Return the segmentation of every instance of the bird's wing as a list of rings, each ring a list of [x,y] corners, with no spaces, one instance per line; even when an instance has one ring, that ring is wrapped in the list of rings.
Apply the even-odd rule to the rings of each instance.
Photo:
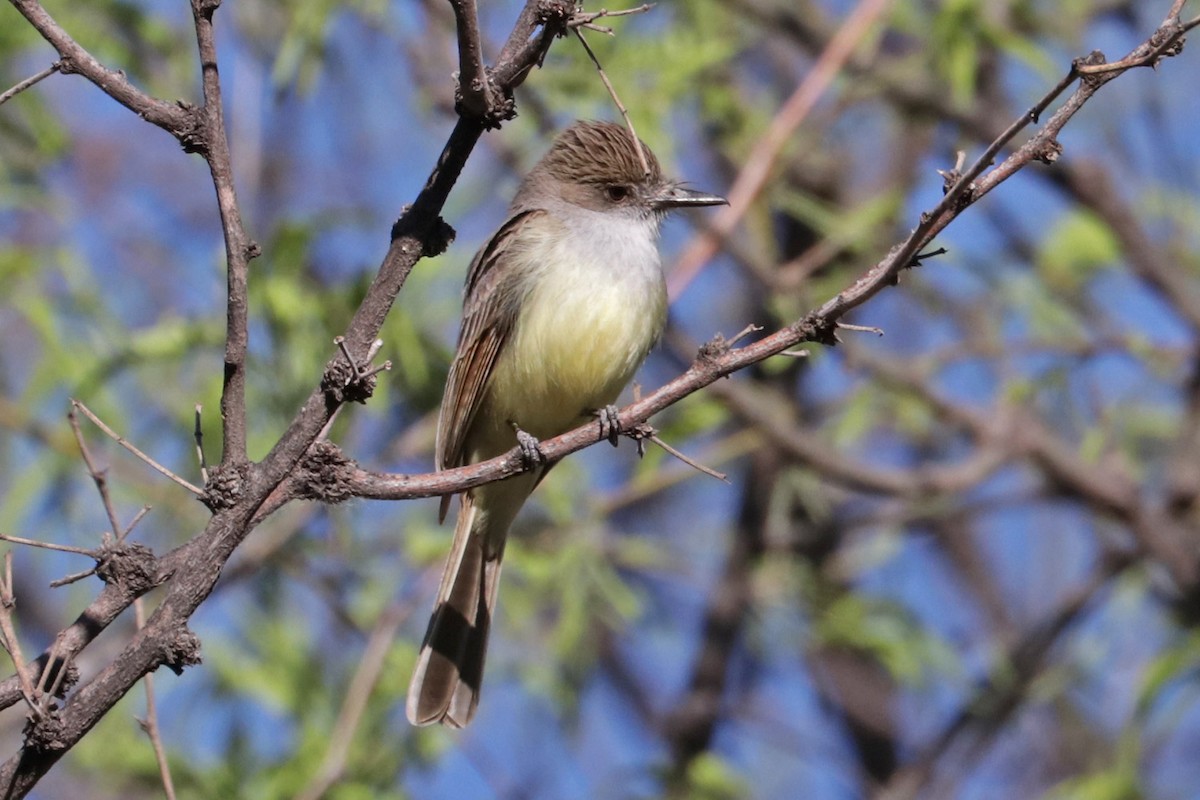
[[[516,321],[516,307],[511,289],[512,271],[496,268],[523,227],[532,220],[546,214],[544,210],[532,209],[514,214],[473,258],[467,277],[463,318],[456,354],[448,375],[438,421],[436,452],[436,466],[438,470],[462,466],[466,460],[466,436],[479,409],[496,361]]]

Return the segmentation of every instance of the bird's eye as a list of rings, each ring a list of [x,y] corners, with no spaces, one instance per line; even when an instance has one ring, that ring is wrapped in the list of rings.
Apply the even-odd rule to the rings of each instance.
[[[614,203],[622,201],[627,198],[630,192],[630,187],[623,185],[610,185],[605,188],[605,193],[608,199]]]

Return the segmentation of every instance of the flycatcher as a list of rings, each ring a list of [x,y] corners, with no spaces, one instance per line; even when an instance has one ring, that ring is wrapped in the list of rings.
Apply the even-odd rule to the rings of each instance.
[[[667,317],[667,296],[657,245],[660,221],[671,208],[725,204],[725,199],[691,190],[664,178],[655,156],[642,144],[648,170],[644,169],[632,137],[621,125],[580,121],[561,134],[520,185],[506,221],[474,257],[467,275],[462,325],[441,406],[436,439],[436,466],[440,471],[501,456],[518,442],[517,431],[546,440],[579,426],[613,403],[662,333]],[[411,723],[466,726],[477,709],[489,628],[495,610],[497,586],[508,529],[523,503],[552,465],[542,465],[520,475],[463,492],[451,550],[408,695],[406,710]],[[442,518],[450,500],[443,498]]]

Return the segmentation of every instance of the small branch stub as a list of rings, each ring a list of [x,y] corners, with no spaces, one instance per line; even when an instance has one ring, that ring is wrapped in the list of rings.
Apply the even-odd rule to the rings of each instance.
[[[455,97],[455,111],[461,116],[471,116],[477,118],[485,130],[499,129],[504,122],[514,119],[517,115],[515,101],[511,90],[504,90],[497,86],[497,82],[491,78],[493,69],[487,66],[483,71],[487,77],[481,84],[472,82],[470,96],[483,98],[482,109],[467,105],[461,83],[461,76],[456,84]]]
[[[231,466],[225,465],[214,465],[209,471],[209,480],[200,499],[213,512],[232,507],[242,498],[249,478],[249,464],[242,463]]]
[[[357,466],[354,461],[345,456],[337,445],[327,440],[323,440],[315,443],[298,466],[296,477],[297,497],[333,504],[344,502],[353,496],[349,483]]]
[[[439,215],[435,220],[431,228],[422,239],[422,257],[427,258],[432,258],[444,253],[455,239],[456,235],[456,230]],[[408,212],[406,207],[403,212]]]
[[[1062,144],[1056,139],[1052,139],[1047,140],[1033,155],[1033,159],[1047,165],[1052,165],[1061,157],[1063,150]]]
[[[38,718],[29,720],[23,733],[27,747],[36,752],[47,753],[66,750],[69,746],[69,742],[65,736],[64,726],[56,704],[51,704],[46,714]]]
[[[157,559],[149,548],[139,544],[122,541],[102,546],[97,562],[95,574],[106,583],[123,588],[135,596],[141,596],[157,585]]]
[[[372,396],[377,383],[377,374],[383,371],[390,370],[392,362],[388,361],[371,369],[369,365],[383,345],[383,341],[377,339],[367,352],[364,365],[360,365],[347,346],[344,337],[338,336],[334,340],[342,355],[341,359],[335,358],[327,364],[321,385],[329,402],[338,405],[348,402],[356,402],[364,404]]]
[[[164,644],[161,656],[160,665],[165,666],[177,675],[181,674],[186,667],[200,664],[202,660],[200,655],[201,645],[199,638],[189,629],[183,628],[171,643]]]

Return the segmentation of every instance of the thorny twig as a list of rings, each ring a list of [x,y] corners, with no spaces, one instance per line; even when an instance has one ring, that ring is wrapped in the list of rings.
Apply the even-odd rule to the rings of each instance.
[[[83,414],[114,441],[153,469],[197,496],[202,496],[204,491],[173,472],[153,459],[117,433],[99,418],[79,400],[72,400],[72,407]],[[114,531],[118,529],[114,516],[110,513],[110,519],[114,526]],[[74,419],[73,414],[68,417]]]

